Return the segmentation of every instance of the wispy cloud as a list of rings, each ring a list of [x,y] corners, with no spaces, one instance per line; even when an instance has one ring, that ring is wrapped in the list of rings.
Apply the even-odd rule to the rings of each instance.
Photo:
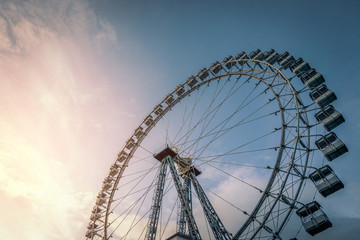
[[[80,169],[86,167],[90,172],[94,167],[86,164],[89,159],[85,149],[92,149],[97,143],[94,139],[105,131],[107,122],[105,116],[113,111],[108,99],[112,94],[107,75],[103,73],[98,59],[106,48],[118,48],[115,30],[107,21],[98,17],[86,0],[46,1],[37,0],[19,1],[4,1],[0,4],[0,97],[1,104],[0,113],[0,197],[1,201],[0,234],[6,239],[79,239],[84,235],[84,229],[96,194],[90,190],[89,184],[79,175]]]

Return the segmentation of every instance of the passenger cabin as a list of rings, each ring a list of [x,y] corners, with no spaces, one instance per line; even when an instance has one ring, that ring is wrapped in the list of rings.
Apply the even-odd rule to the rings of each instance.
[[[246,61],[240,61],[244,59],[249,59],[249,58],[246,53],[246,52],[243,51],[243,52],[236,55],[235,58],[238,62],[238,63],[241,67]]]
[[[114,180],[115,179],[110,176],[109,176],[104,179],[104,183],[112,183]]]
[[[149,115],[144,121],[145,125],[149,126],[153,123],[153,119],[151,115]]]
[[[231,56],[229,56],[225,58],[224,57],[223,63],[226,67],[226,68],[230,70],[235,64],[235,58],[234,60],[233,56],[229,55]]]
[[[88,223],[90,224],[86,227],[89,229],[94,229],[98,227],[98,224],[96,224],[92,222],[93,223]]]
[[[223,67],[222,66],[217,60],[216,62],[212,63],[214,64],[211,64],[210,68],[211,72],[215,75],[218,74]]]
[[[330,166],[326,165],[310,174],[309,177],[312,181],[320,193],[323,197],[326,197],[339,190],[345,187],[344,186],[344,185],[340,180],[335,174],[331,168]]]
[[[96,203],[98,206],[102,206],[106,201],[106,199],[101,197],[98,197],[96,201]]]
[[[128,155],[125,151],[121,151],[118,155],[117,161],[118,160],[120,162],[122,162],[126,160],[128,156]]]
[[[265,53],[264,57],[266,62],[270,64],[273,64],[279,59],[280,55],[273,49],[271,49],[271,50]]]
[[[110,183],[105,183],[102,185],[102,189],[105,191],[109,190],[112,186],[112,184]]]
[[[94,220],[93,221],[97,220],[101,218],[101,215],[99,214],[93,214],[90,216],[90,220]]]
[[[126,142],[125,149],[126,147],[129,151],[130,150],[134,147],[135,143],[135,142],[132,138],[130,139]]]
[[[343,116],[337,111],[336,111],[332,105],[328,105],[323,109],[319,111],[319,112],[315,114],[315,118],[320,122],[327,131],[330,131],[338,126],[344,122],[345,122],[345,120]]]
[[[304,74],[300,77],[301,81],[311,90],[317,87],[321,84],[325,82],[325,80],[323,76],[314,69],[310,69],[309,71]]]
[[[97,197],[100,198],[105,198],[107,196],[105,192],[101,191],[103,192],[99,193]]]
[[[185,86],[181,85],[177,87],[175,91],[175,93],[179,96],[181,96],[185,91],[184,87]]]
[[[117,170],[119,169],[114,168],[110,169],[109,175],[110,174],[111,176],[115,176],[119,171]],[[104,190],[106,191],[105,188]]]
[[[310,70],[310,67],[308,63],[306,62],[301,58],[299,58],[295,63],[290,66],[290,70],[299,77],[300,77],[305,73]]]
[[[86,232],[85,237],[89,238],[93,238],[96,234],[96,236],[101,236],[94,230],[90,229]]]
[[[168,95],[165,99],[165,103],[169,105],[174,102],[174,98],[172,94]]]
[[[320,149],[326,158],[330,161],[331,161],[342,155],[347,152],[348,152],[348,149],[344,143],[337,137],[335,133],[331,132],[330,133],[324,136],[323,136],[315,142],[316,146]]]
[[[301,208],[296,211],[296,214],[301,218],[302,224],[304,228],[309,234],[313,236],[318,233],[322,232],[328,228],[332,227],[332,224],[324,212],[322,211],[321,206],[318,202],[314,201],[305,205]]]
[[[195,77],[193,76],[191,76],[191,78],[190,76],[186,82],[186,83],[191,89],[197,82],[197,81]]]
[[[258,49],[255,51],[250,53],[250,59],[259,60],[260,60],[260,61],[264,59],[264,56],[263,52],[259,49]]]
[[[154,113],[157,115],[159,115],[163,112],[162,105],[157,105],[154,109]]]
[[[205,80],[209,75],[208,70],[205,68],[204,68],[200,70],[197,76],[201,79],[201,81]]]
[[[310,98],[315,102],[322,108],[323,108],[331,103],[337,99],[337,98],[334,92],[327,88],[327,86],[323,84],[318,88],[314,89],[310,94]]]
[[[137,139],[138,139],[142,136],[144,135],[143,129],[140,125],[135,131],[135,133],[134,134]]]
[[[284,68],[285,69],[286,69],[294,63],[295,61],[294,57],[288,52],[286,52],[280,56],[278,60],[278,64]]]

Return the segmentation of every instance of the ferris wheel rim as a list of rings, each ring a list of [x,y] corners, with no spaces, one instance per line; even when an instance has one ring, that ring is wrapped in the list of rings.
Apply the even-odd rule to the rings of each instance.
[[[198,85],[192,88],[182,95],[183,97],[180,99],[176,99],[179,101],[181,100],[193,91],[197,89],[203,85],[211,81],[213,81],[219,78],[227,76],[232,76],[237,74],[232,73],[228,73],[220,76],[217,76],[201,83],[201,85]],[[277,69],[271,65],[263,61],[251,60],[245,60],[248,61],[256,62],[268,65],[272,67],[277,70],[280,74],[282,74],[280,70]],[[136,147],[134,147],[129,155],[128,162],[127,160],[124,164],[125,166],[129,163],[131,158],[133,154],[136,150],[137,144]],[[112,194],[111,194],[109,199],[109,203],[107,207],[107,212],[106,216],[108,215],[112,200],[113,194]],[[160,114],[157,118],[157,120],[160,120],[167,112],[166,110]],[[261,79],[256,76],[252,75],[242,74],[238,74],[251,77],[250,76],[257,79],[261,81]],[[153,128],[156,124],[157,123],[156,118],[154,122],[149,127],[149,128]],[[117,179],[120,179],[126,167],[125,167],[123,171],[119,173]],[[107,238],[106,233],[107,220],[107,216],[105,222],[105,239]],[[119,182],[117,181],[113,188],[114,190],[117,186]],[[178,102],[175,102],[171,107],[167,108],[169,110]],[[263,196],[264,200],[266,197],[264,192]],[[280,160],[275,161],[279,163]],[[295,96],[295,102],[297,98]],[[116,192],[112,191],[112,193]],[[141,143],[140,141],[139,146]],[[282,151],[281,149],[279,152]],[[280,158],[281,160],[281,155]],[[274,169],[273,172],[275,171]]]
[[[139,125],[134,134],[130,137],[129,141],[135,137],[137,141],[128,153],[126,160],[120,161],[124,164],[120,166],[120,170],[116,175],[115,183],[106,194],[109,194],[108,201],[106,204],[105,222],[103,227],[104,233],[103,238],[107,239],[113,235],[107,236],[108,220],[114,195],[117,189],[116,189],[122,176],[130,161],[134,156],[134,154],[141,145],[142,142],[147,135],[155,126],[175,105],[181,101],[191,93],[207,83],[220,79],[227,76],[231,77],[236,75],[236,70],[234,73],[232,67],[231,67],[226,70],[225,65],[231,61],[235,64],[239,62],[254,63],[253,72],[257,65],[263,65],[274,70],[278,71],[278,74],[283,76],[287,82],[285,85],[290,86],[292,92],[294,96],[292,100],[295,102],[297,126],[296,127],[296,137],[290,141],[295,141],[295,147],[291,147],[295,154],[296,151],[304,150],[296,146],[301,145],[307,149],[304,165],[299,165],[295,163],[296,157],[292,158],[286,173],[286,180],[283,181],[280,192],[277,196],[270,196],[268,191],[263,191],[261,199],[266,199],[272,197],[276,199],[264,220],[256,230],[257,230],[250,239],[254,239],[258,232],[263,229],[270,233],[272,229],[265,225],[267,219],[275,206],[277,202],[282,202],[287,204],[291,207],[289,211],[286,212],[286,216],[280,225],[277,232],[272,233],[274,237],[278,237],[286,224],[290,216],[293,212],[294,206],[299,203],[297,200],[300,196],[303,184],[306,178],[305,175],[309,166],[310,169],[309,160],[310,153],[315,151],[318,149],[311,149],[310,146],[310,136],[310,129],[315,126],[320,124],[320,120],[317,119],[318,123],[313,125],[309,123],[307,106],[304,105],[301,98],[302,89],[298,90],[292,86],[291,79],[297,76],[299,78],[301,77],[291,69],[294,74],[294,76],[288,79],[286,77],[282,72],[283,68],[285,69],[288,67],[282,67],[278,69],[266,61],[254,59],[243,59],[239,60],[233,60],[225,63],[225,61],[221,63],[217,62],[220,66],[221,65],[226,73],[220,76],[213,75],[213,77],[207,78],[208,80],[201,79],[200,83],[187,89],[185,93],[180,96],[178,96],[172,104],[167,104],[165,109],[157,115],[153,122],[146,129],[143,134],[143,138],[136,136],[136,131],[144,124],[145,120]],[[296,175],[299,179],[300,183],[293,198],[288,198],[284,195],[281,194],[285,186],[287,179],[291,174]],[[256,75],[246,75],[246,73],[242,73],[238,76],[247,76],[259,80]],[[282,133],[289,126],[282,121],[282,128],[281,126]],[[248,220],[254,218],[256,214],[255,207],[253,213],[249,216]],[[272,173],[272,175],[279,173],[280,171],[274,167]],[[279,152],[287,147],[280,143]],[[203,70],[209,73],[212,73],[211,68],[204,68]],[[244,68],[235,65],[239,73]],[[154,116],[154,109],[148,116]],[[304,144],[302,137],[308,137]],[[157,106],[161,106],[165,101],[165,99]],[[186,86],[187,81],[179,86]],[[321,122],[325,129],[329,132],[326,126]],[[271,181],[269,181],[267,186],[271,187]],[[262,206],[261,200],[259,200],[258,205]],[[281,156],[276,162],[276,164],[280,162]],[[120,153],[125,151],[126,144],[123,149]],[[285,202],[291,200],[291,204]],[[115,165],[119,162],[117,158]],[[175,93],[175,89],[170,95]],[[300,130],[300,128],[304,128],[306,130]],[[301,171],[296,168],[301,167]],[[197,79],[200,73],[196,75]],[[234,237],[233,239],[238,239],[238,237]],[[317,136],[323,136],[321,135],[314,134]],[[294,171],[296,174],[289,172]],[[298,59],[302,61],[302,57]],[[310,90],[312,89],[306,84]],[[281,198],[285,196],[285,200]],[[302,79],[303,83],[305,84],[304,80]],[[246,225],[244,222],[243,227]],[[241,230],[237,231],[241,233]],[[108,178],[112,176],[109,175]],[[281,110],[284,110],[280,107]],[[274,51],[272,50],[268,52]],[[246,65],[244,64],[240,66]]]

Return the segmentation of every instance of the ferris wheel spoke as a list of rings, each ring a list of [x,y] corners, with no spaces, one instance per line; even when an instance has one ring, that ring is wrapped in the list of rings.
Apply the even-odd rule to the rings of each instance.
[[[258,97],[262,94],[264,93],[264,91],[262,92],[246,104],[242,104],[226,119],[225,119],[217,125],[211,129],[211,130],[204,134],[204,130],[207,128],[210,123],[210,120],[207,126],[203,129],[198,139],[199,139],[213,135],[215,135],[216,140],[218,138],[217,135],[222,132],[226,133],[233,128],[242,125],[239,123],[243,121],[243,120],[231,127],[225,128],[227,124],[237,113],[238,112],[247,106],[252,102]],[[196,146],[195,148],[195,152],[197,152],[197,150],[198,144],[192,146]],[[219,126],[220,128],[221,129],[216,132],[213,131],[218,128]],[[247,100],[245,99],[243,103]],[[254,89],[257,87],[256,85]],[[223,134],[219,135],[222,136]]]
[[[211,108],[215,101],[223,90],[226,85],[227,81],[229,81],[229,77],[228,79],[223,81],[223,85],[217,93],[217,88],[214,95],[211,100],[210,104],[206,110],[202,115],[198,121],[197,123],[192,126],[189,123],[189,128],[187,132],[183,134],[183,136],[176,142],[174,141],[176,146],[180,144],[178,143],[184,139],[186,139],[182,142],[187,142],[188,139],[194,131],[202,122],[203,126],[205,121],[211,116],[213,118],[222,106],[225,101],[234,94],[237,90],[243,86],[245,82],[235,89],[236,90],[233,89],[239,79],[238,77],[229,90],[224,99],[224,100],[219,103],[210,111]]]
[[[196,124],[194,124],[190,130],[186,133],[176,142],[175,141],[175,145],[178,145],[180,141],[187,137],[202,123],[207,120],[210,115],[215,116],[216,114],[223,105],[226,100],[230,98],[233,94],[247,83],[247,82],[251,77],[248,78],[248,80],[244,81],[240,86],[234,89],[235,86],[237,82],[241,76],[237,78],[233,85],[225,96],[223,100],[216,105],[211,111],[207,110],[205,111]],[[210,108],[212,105],[214,100],[215,101],[216,100],[220,93],[224,88],[228,80],[228,79],[224,81],[222,87],[219,91],[215,96],[215,98],[213,97],[209,106]]]
[[[208,68],[204,68],[196,75],[180,85],[160,102],[141,123],[127,142],[112,166],[97,199],[86,234],[87,240],[132,239],[142,239],[148,235],[150,227],[156,229],[156,237],[146,239],[165,239],[174,230],[201,239],[200,233],[210,239],[282,239],[281,234],[303,192],[312,165],[321,166],[325,160],[315,162],[320,152],[313,142],[325,136],[325,130],[317,132],[323,123],[307,117],[320,109],[317,102],[308,97],[308,93],[313,92],[313,87],[300,68],[307,68],[307,63],[301,63],[302,59],[296,60],[287,52],[279,56],[274,50],[264,53],[257,49],[248,55],[244,52],[234,57],[229,56],[220,63],[216,62]],[[175,156],[166,159],[169,174],[160,181],[157,172],[161,169],[159,161],[155,161],[159,147],[164,147],[166,151],[173,152]],[[248,205],[228,194],[228,189],[245,191],[258,200]],[[196,173],[193,169],[203,166],[204,179],[188,175]],[[235,218],[245,220],[240,224],[228,221]],[[215,212],[219,205],[224,207],[224,212]],[[157,186],[163,181],[162,191],[159,192]],[[156,204],[156,213],[153,218],[151,212]],[[227,189],[222,186],[227,183],[233,183]],[[180,205],[178,215],[175,210],[176,205]],[[256,173],[250,177],[246,175],[252,172]],[[232,212],[226,215],[225,209]],[[154,224],[145,224],[153,220]],[[194,195],[194,210],[192,197]],[[230,238],[230,232],[235,233]],[[202,173],[198,169],[196,174]],[[290,70],[284,71],[290,66]]]
[[[264,107],[270,103],[270,101],[269,101],[247,116],[242,119],[236,124],[234,126],[227,128],[224,129],[224,128],[229,121],[235,114],[238,111],[242,109],[240,108],[246,107],[250,102],[246,104],[244,105],[246,106],[241,106],[237,109],[235,113],[231,114],[230,117],[229,117],[218,124],[210,130],[209,130],[207,134],[199,137],[200,138],[201,138],[209,136],[214,135],[213,139],[210,140],[211,143],[226,133],[233,128],[241,125],[243,121],[244,121],[248,118],[256,113]],[[265,116],[271,116],[272,114],[276,114],[276,112],[273,112],[269,114],[265,114]],[[220,128],[221,129],[216,132],[213,131],[218,128],[219,126]],[[203,148],[201,149],[202,151],[199,155],[207,148]],[[257,119],[253,119],[256,120],[260,119],[263,117],[261,117]],[[249,121],[245,123],[248,123],[253,121]],[[221,134],[219,136],[219,133],[223,133]],[[262,94],[263,94],[263,92],[259,93]],[[196,139],[195,141],[198,140],[200,139]],[[210,144],[206,145],[209,146]],[[253,99],[254,100],[256,97]]]

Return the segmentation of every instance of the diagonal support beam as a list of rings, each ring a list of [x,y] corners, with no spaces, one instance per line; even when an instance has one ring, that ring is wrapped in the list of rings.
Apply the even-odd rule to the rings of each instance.
[[[159,217],[161,206],[164,188],[166,176],[167,168],[167,162],[165,158],[161,163],[161,164],[158,177],[157,185],[154,194],[152,207],[150,212],[150,216],[145,237],[146,240],[155,240],[156,236],[157,229]]]
[[[189,203],[187,200],[186,194],[184,193],[183,188],[181,181],[174,164],[173,160],[174,159],[170,156],[165,157],[166,161],[169,165],[170,169],[176,189],[177,190],[179,199],[180,199],[181,207],[185,215],[186,221],[188,222],[189,232],[196,240],[201,240],[201,238],[200,233],[194,218],[192,214],[191,208]]]
[[[186,234],[186,217],[181,205],[181,201],[179,201],[179,204],[178,209],[179,207],[178,213],[179,211],[177,222],[177,232],[179,232],[185,234]],[[191,179],[190,179],[187,177],[185,177],[183,183],[183,191],[190,208],[190,212],[192,213],[192,203],[191,184]]]
[[[215,237],[215,239],[220,240],[225,240],[223,239],[230,240],[231,236],[224,226],[208,198],[207,197],[201,186],[197,180],[194,171],[190,171],[189,170],[188,175],[192,182],[197,195],[200,202],[203,208],[204,213],[210,226]]]

